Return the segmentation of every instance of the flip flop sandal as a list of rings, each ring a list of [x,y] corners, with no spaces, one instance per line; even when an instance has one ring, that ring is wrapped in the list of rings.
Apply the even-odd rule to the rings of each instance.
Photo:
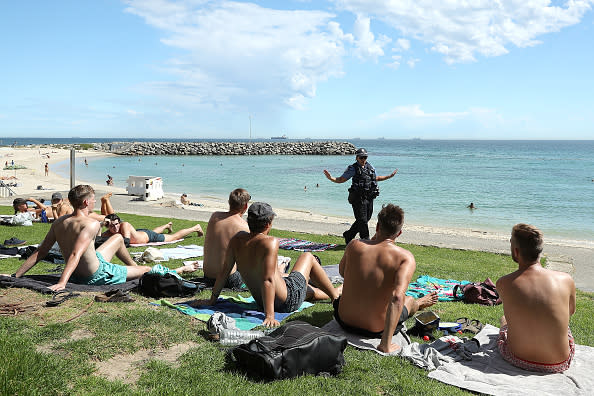
[[[470,322],[466,327],[466,331],[468,331],[474,334],[476,334],[481,331],[484,326],[479,320],[474,319],[470,321]]]
[[[101,295],[95,295],[95,301],[100,302],[134,302],[135,300],[129,296],[128,292],[123,292],[120,290],[111,290]]]
[[[61,290],[63,291],[54,292],[51,300],[46,302],[46,306],[50,307],[54,307],[59,305],[61,304],[68,299],[75,297],[80,296],[80,294],[71,292],[72,291],[65,290]]]
[[[469,319],[465,317],[461,317],[456,320],[456,324],[457,323],[461,325],[461,331],[465,331],[467,327],[470,323],[470,321]]]

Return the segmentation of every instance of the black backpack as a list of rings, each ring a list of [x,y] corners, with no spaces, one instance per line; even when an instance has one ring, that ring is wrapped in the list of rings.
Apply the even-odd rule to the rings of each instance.
[[[343,352],[347,345],[347,338],[330,333],[308,323],[300,321],[293,321],[283,325],[266,336],[261,337],[240,345],[232,349],[230,357],[236,364],[250,376],[268,380],[285,379],[307,374],[325,374],[336,375],[340,373],[345,362]]]
[[[155,298],[166,297],[185,297],[194,295],[200,288],[195,284],[181,279],[172,274],[168,273],[163,275],[155,273],[146,273],[139,279],[139,293],[146,296]]]

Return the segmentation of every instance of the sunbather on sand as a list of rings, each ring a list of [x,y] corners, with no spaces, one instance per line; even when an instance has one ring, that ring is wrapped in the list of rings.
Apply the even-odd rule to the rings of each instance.
[[[122,222],[117,214],[105,215],[105,225],[109,228],[101,234],[104,237],[109,237],[116,234],[120,234],[125,238],[129,238],[131,244],[142,244],[156,242],[167,242],[181,239],[193,232],[196,232],[198,237],[203,236],[203,230],[199,224],[187,229],[182,229],[176,232],[172,231],[172,221],[151,230],[147,229],[137,229],[127,222]],[[170,231],[167,235],[162,233],[166,230]]]
[[[13,276],[20,277],[46,256],[53,245],[56,241],[66,260],[66,265],[58,283],[49,287],[55,291],[64,289],[69,280],[79,283],[93,285],[116,284],[123,283],[129,280],[139,278],[152,268],[147,266],[137,266],[130,256],[124,245],[122,235],[115,235],[110,238],[96,250],[93,242],[100,229],[100,223],[88,216],[96,203],[93,188],[87,185],[79,185],[70,190],[68,198],[74,208],[74,213],[61,217],[53,222],[48,233],[38,249],[23,264]],[[124,262],[126,266],[113,264],[109,262],[114,255]],[[174,270],[179,273],[196,270],[190,266],[185,266]]]
[[[255,300],[265,312],[265,319],[263,325],[269,327],[278,326],[279,322],[274,317],[274,312],[292,312],[299,308],[305,299],[312,300],[335,299],[340,295],[340,290],[334,287],[320,264],[311,253],[305,253],[300,256],[289,276],[283,277],[277,265],[279,243],[277,239],[268,235],[272,227],[272,222],[275,214],[267,203],[255,202],[248,210],[248,224],[250,232],[240,231],[231,239],[226,254],[224,267],[217,277],[210,300],[201,300],[194,302],[192,306],[207,305],[214,305],[224,285],[228,275],[236,264],[237,268]],[[307,285],[310,277],[317,287]]]
[[[518,224],[513,227],[510,241],[512,257],[518,265],[518,270],[502,277],[497,281],[496,288],[503,302],[504,315],[501,319],[501,326],[498,344],[500,353],[505,360],[518,367],[534,371],[554,373],[562,372],[568,369],[574,355],[575,348],[569,325],[570,318],[576,311],[576,295],[575,284],[571,276],[565,273],[544,269],[540,263],[543,241],[541,230],[531,225]]]
[[[229,196],[229,211],[224,212],[220,211],[214,212],[211,216],[206,231],[204,246],[204,256],[203,263],[204,276],[213,283],[224,266],[225,255],[229,242],[234,235],[241,231],[248,232],[249,230],[247,222],[242,218],[243,214],[247,211],[248,203],[251,198],[250,194],[244,189],[234,189]],[[234,265],[224,286],[228,288],[240,288],[244,281]]]
[[[389,203],[379,212],[375,236],[370,240],[354,240],[348,244],[339,265],[339,272],[344,278],[342,297],[334,301],[334,317],[345,330],[369,337],[382,338],[377,350],[388,353],[398,350],[399,346],[391,343],[392,337],[403,322],[418,311],[434,304],[438,301],[437,293],[431,293],[417,300],[405,294],[416,267],[415,259],[412,253],[396,245],[394,240],[400,235],[404,219],[404,213],[401,208]]]

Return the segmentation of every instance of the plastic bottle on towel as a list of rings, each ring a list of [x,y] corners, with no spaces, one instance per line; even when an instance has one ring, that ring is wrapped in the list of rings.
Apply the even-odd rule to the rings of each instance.
[[[249,342],[250,340],[258,338],[263,336],[266,334],[262,331],[253,331],[234,329],[222,329],[220,335],[220,341],[221,345],[237,345]]]

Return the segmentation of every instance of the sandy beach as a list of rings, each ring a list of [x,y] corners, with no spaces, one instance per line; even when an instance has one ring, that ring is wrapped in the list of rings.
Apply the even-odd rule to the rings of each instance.
[[[70,150],[51,147],[36,146],[34,147],[0,147],[0,168],[4,168],[6,162],[24,166],[26,169],[10,170],[0,170],[0,177],[6,182],[17,183],[17,187],[11,187],[17,197],[29,197],[50,199],[53,192],[58,191],[64,194],[70,189],[70,181],[59,176],[52,171],[52,164],[70,159]],[[140,201],[129,195],[124,187],[92,183],[77,179],[75,184],[91,184],[96,190],[98,196],[108,192],[113,192],[112,203],[117,212],[150,215],[158,217],[207,221],[213,211],[227,209],[226,200],[208,196],[190,197],[191,200],[199,202],[205,206],[188,206],[176,204],[180,196],[165,193],[166,197],[158,201]],[[509,236],[480,230],[466,229],[450,229],[405,223],[399,242],[421,245],[509,254]],[[548,267],[572,274],[579,289],[594,292],[594,240],[578,241],[562,239],[548,239],[545,234],[545,252]],[[335,235],[340,236],[353,220],[352,218],[330,216],[287,208],[274,208],[278,216],[274,224],[274,228],[300,232]],[[113,154],[89,150],[76,150],[77,166],[82,166],[84,159],[100,156],[109,156]],[[14,197],[0,197],[0,205],[11,205]],[[44,166],[47,161],[49,168],[49,176],[44,176]],[[370,227],[375,227],[375,221],[371,221]]]

